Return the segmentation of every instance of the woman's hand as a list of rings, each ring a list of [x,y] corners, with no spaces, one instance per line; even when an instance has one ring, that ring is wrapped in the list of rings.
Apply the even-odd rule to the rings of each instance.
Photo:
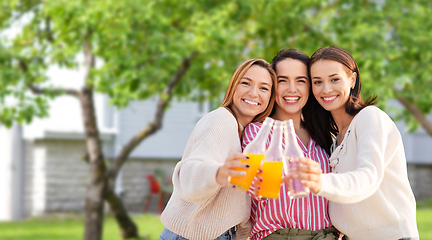
[[[261,199],[260,195],[259,197],[259,192],[261,189],[261,187],[260,186],[263,181],[262,174],[261,176],[262,172],[263,172],[261,166],[258,170],[254,180],[252,184],[253,194],[252,192],[254,198],[259,199]]]
[[[235,177],[247,175],[245,171],[236,171],[233,169],[237,168],[248,169],[249,165],[246,163],[242,163],[241,164],[240,159],[248,159],[250,158],[245,155],[241,153],[234,153],[226,159],[225,163],[218,169],[216,177],[217,182],[221,185],[230,185],[228,178],[231,177]]]
[[[317,194],[321,189],[322,184],[321,179],[322,170],[318,162],[312,160],[308,158],[301,158],[292,160],[298,163],[300,163],[295,166],[289,168],[290,173],[289,176],[284,177],[283,180],[285,182],[291,179],[300,179],[302,184],[310,189],[313,194]]]

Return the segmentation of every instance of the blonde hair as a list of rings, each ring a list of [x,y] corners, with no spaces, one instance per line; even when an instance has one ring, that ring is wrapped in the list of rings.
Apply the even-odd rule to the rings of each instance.
[[[235,90],[237,86],[242,78],[250,68],[254,65],[260,66],[268,71],[270,75],[272,80],[271,95],[268,105],[264,112],[257,115],[251,122],[258,122],[263,120],[270,115],[274,105],[275,99],[275,92],[277,84],[277,77],[275,73],[270,64],[266,61],[262,59],[251,59],[244,62],[238,66],[236,70],[232,76],[227,89],[223,100],[221,106],[226,108],[237,118],[233,113],[232,108],[233,98]]]

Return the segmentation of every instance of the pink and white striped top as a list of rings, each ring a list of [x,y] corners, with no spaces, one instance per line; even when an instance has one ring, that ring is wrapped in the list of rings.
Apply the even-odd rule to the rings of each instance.
[[[251,215],[251,220],[253,227],[250,236],[250,240],[260,240],[278,229],[285,228],[295,228],[315,231],[332,226],[328,213],[328,200],[322,197],[311,194],[307,197],[295,199],[290,199],[288,195],[288,186],[285,182],[281,187],[278,199],[271,199],[259,200],[252,198]],[[297,140],[305,156],[320,163],[323,173],[329,173],[329,163],[327,153],[310,138],[307,149],[297,135]],[[244,129],[243,134],[242,149],[255,137],[263,123],[256,123],[251,123]],[[285,148],[284,143],[282,148]]]

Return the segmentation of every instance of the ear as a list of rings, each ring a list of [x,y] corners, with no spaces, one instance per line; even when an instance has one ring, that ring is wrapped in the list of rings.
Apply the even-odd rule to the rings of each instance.
[[[357,74],[358,73],[354,72],[353,73],[351,77],[351,88],[353,89],[355,87]]]

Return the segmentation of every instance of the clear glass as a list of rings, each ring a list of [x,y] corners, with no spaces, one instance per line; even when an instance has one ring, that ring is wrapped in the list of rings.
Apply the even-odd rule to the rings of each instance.
[[[246,171],[246,175],[239,177],[230,177],[230,183],[234,184],[237,188],[244,191],[248,191],[255,176],[257,172],[261,165],[261,162],[265,156],[266,144],[268,137],[274,123],[274,119],[267,117],[263,123],[262,126],[255,137],[244,149],[243,154],[248,156],[250,158],[246,160],[241,159],[240,162],[248,163],[249,167],[247,170],[243,169],[236,169],[236,171]]]
[[[285,160],[284,169],[285,175],[290,175],[289,166],[295,166],[300,163],[293,161],[294,158],[304,157],[303,152],[298,144],[295,131],[294,126],[292,119],[284,121],[285,151],[285,156],[286,156]],[[289,182],[289,194],[290,198],[296,198],[305,197],[309,195],[309,188],[304,186],[299,179],[291,179]]]
[[[283,163],[283,159],[285,158],[282,146],[283,122],[276,120],[274,124],[273,131],[271,137],[271,141],[270,145],[265,153],[265,156],[262,163],[262,175],[263,181],[260,186],[259,196],[261,197],[277,199],[279,197],[280,187],[282,181]]]

